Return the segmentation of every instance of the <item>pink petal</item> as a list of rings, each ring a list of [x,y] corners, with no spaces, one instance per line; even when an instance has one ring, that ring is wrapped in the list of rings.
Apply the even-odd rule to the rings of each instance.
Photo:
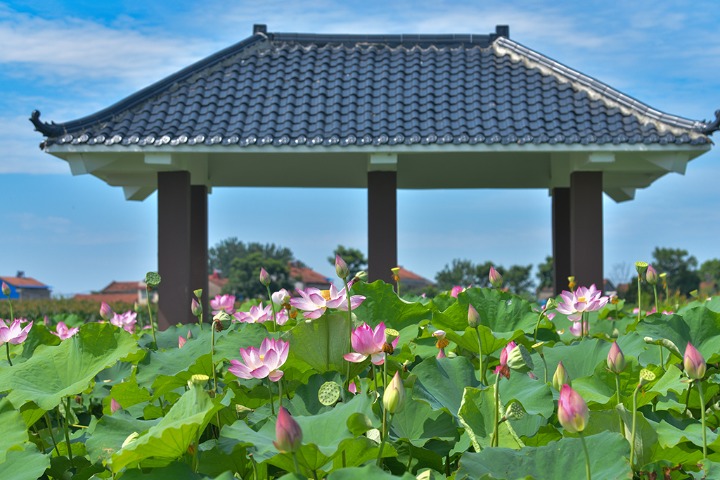
[[[367,355],[363,355],[359,353],[353,352],[343,355],[343,358],[347,361],[355,363],[359,363],[364,361],[364,360],[369,357]]]

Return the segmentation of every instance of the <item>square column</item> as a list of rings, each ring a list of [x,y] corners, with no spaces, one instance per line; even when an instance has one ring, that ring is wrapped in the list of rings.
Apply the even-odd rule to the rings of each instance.
[[[199,289],[203,290],[202,303],[205,321],[210,321],[208,274],[208,199],[207,186],[203,185],[191,185],[190,251],[191,255],[190,262],[191,266],[190,281],[190,294],[194,298],[193,290]]]
[[[161,330],[178,323],[192,323],[193,319],[190,309],[192,291],[190,287],[191,281],[191,196],[190,173],[186,171],[175,171],[173,172],[158,172],[158,271],[162,278],[158,290],[159,299],[158,312],[158,325]]]
[[[391,268],[397,267],[397,196],[396,192],[397,176],[396,171],[369,171],[368,176],[368,281],[374,281],[380,279],[392,284]]]
[[[570,177],[570,236],[571,274],[575,276],[577,285],[588,287],[594,283],[598,289],[603,290],[603,216],[602,199],[603,191],[602,172],[573,172]]]
[[[570,188],[554,188],[552,191],[552,245],[553,267],[553,286],[554,294],[558,295],[564,290],[568,290],[568,278],[571,274],[570,220]]]

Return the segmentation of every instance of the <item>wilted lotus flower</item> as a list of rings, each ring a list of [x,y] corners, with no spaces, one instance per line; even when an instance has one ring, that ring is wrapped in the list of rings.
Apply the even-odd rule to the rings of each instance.
[[[562,386],[558,403],[558,419],[560,423],[568,432],[575,433],[582,432],[586,427],[589,416],[589,411],[587,405],[580,395],[566,384]]]
[[[508,365],[508,360],[509,354],[517,345],[514,341],[510,341],[502,350],[500,356],[500,364],[495,368],[494,373],[509,378],[510,374],[510,369]]]
[[[706,372],[706,363],[701,353],[688,341],[684,356],[683,363],[685,371],[689,378],[693,380],[701,380],[704,376]]]
[[[553,376],[552,383],[553,387],[557,390],[560,391],[563,385],[567,384],[570,385],[571,383],[570,378],[561,360],[560,361]]]
[[[443,330],[436,330],[432,335],[437,339],[436,343],[436,347],[439,349],[439,353],[437,354],[436,358],[446,358],[446,355],[444,349],[449,345],[449,341],[445,338],[447,333]]]
[[[25,341],[30,330],[34,322],[29,322],[28,325],[24,327],[20,326],[28,321],[22,317],[14,320],[9,327],[6,325],[5,321],[0,321],[0,345],[6,342],[12,344],[17,345]]]
[[[405,392],[403,383],[398,370],[396,372],[392,380],[386,389],[383,396],[383,404],[386,411],[391,414],[401,411],[404,406],[404,402]]]
[[[60,321],[56,326],[56,332],[50,331],[51,335],[52,334],[59,337],[62,340],[69,338],[76,334],[80,329],[77,327],[69,328],[64,322]]]
[[[299,449],[302,443],[302,431],[299,425],[284,407],[280,407],[277,417],[276,426],[276,441],[273,441],[273,445],[282,453],[294,453]]]
[[[617,342],[613,342],[611,346],[607,357],[607,361],[608,369],[612,372],[618,374],[624,370],[625,366],[625,359],[624,355],[621,350],[617,344]]]
[[[502,287],[503,283],[503,278],[501,274],[493,267],[491,265],[489,275],[489,281],[492,286],[496,288],[498,288]]]
[[[284,373],[279,368],[286,362],[289,351],[289,343],[278,339],[269,338],[265,338],[262,343],[259,350],[254,347],[244,348],[239,349],[241,355],[244,363],[234,359],[230,360],[231,365],[228,369],[229,372],[240,378],[247,379],[255,378],[260,379],[267,377],[274,382],[278,382]]]

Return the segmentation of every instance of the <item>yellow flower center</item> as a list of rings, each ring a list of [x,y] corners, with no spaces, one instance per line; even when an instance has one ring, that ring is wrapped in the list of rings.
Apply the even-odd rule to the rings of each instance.
[[[259,357],[260,360],[263,361],[264,361],[265,354],[264,356],[264,354],[260,354]]]
[[[577,298],[578,302],[586,303],[586,298],[583,296]]]
[[[329,290],[323,290],[320,292],[322,297],[327,301],[328,301],[331,299]]]

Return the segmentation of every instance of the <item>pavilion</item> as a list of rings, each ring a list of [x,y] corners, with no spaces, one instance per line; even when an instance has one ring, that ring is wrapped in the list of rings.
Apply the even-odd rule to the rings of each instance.
[[[158,191],[158,268],[161,275],[159,326],[193,322],[189,306],[193,288],[207,289],[208,225],[207,196],[213,186],[318,187],[366,188],[368,192],[368,250],[370,279],[390,279],[390,268],[397,265],[396,189],[507,188],[546,188],[552,196],[552,226],[556,293],[566,286],[568,275],[574,275],[580,285],[603,284],[603,192],[618,202],[633,199],[634,192],[670,172],[684,173],[688,162],[711,149],[710,136],[720,125],[720,111],[713,122],[691,120],[661,112],[510,39],[507,25],[488,35],[337,35],[269,33],[264,25],[255,25],[252,36],[190,66],[92,115],[64,123],[43,122],[36,110],[30,120],[46,138],[40,148],[68,162],[73,175],[91,174],[113,186],[122,186],[127,200],[143,200]]]

